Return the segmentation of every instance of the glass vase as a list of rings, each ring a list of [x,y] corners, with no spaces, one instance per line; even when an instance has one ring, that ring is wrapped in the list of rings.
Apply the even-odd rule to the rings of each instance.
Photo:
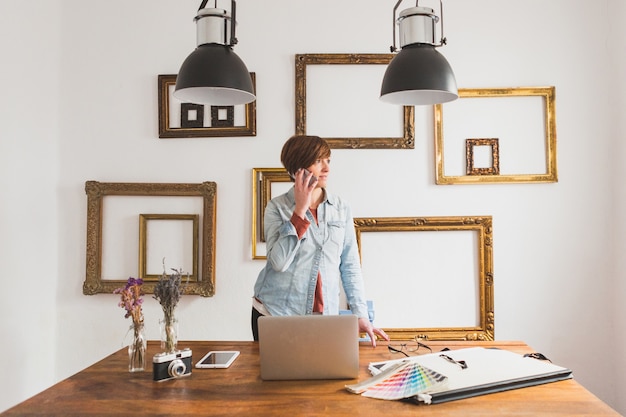
[[[171,353],[177,350],[178,336],[178,322],[176,318],[170,317],[172,318],[164,318],[159,321],[160,326],[161,342],[161,348],[163,352],[167,353]]]
[[[147,341],[145,337],[143,321],[140,323],[132,324],[131,329],[133,336],[132,340],[128,347],[129,359],[129,372],[139,372],[144,371],[145,367],[146,355]]]

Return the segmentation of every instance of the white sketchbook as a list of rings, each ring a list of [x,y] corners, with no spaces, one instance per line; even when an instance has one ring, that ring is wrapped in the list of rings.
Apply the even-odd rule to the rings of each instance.
[[[395,369],[399,369],[398,364],[405,362],[414,362],[428,370],[446,377],[445,384],[435,384],[407,399],[433,404],[486,394],[552,382],[572,378],[572,371],[568,369],[554,364],[501,349],[476,347],[435,353],[388,361],[371,363],[369,368],[374,378],[346,387],[349,391],[357,393],[367,392],[369,383],[380,384],[380,374],[388,373],[393,374]],[[387,389],[402,389],[389,383]],[[467,367],[462,367],[463,362]]]

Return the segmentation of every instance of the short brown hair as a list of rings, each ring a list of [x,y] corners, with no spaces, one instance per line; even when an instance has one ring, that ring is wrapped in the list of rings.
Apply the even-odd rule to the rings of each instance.
[[[297,170],[311,166],[316,160],[321,159],[329,158],[331,154],[331,149],[327,142],[323,139],[317,136],[301,135],[294,135],[284,143],[281,153],[281,161],[288,173],[294,174]]]

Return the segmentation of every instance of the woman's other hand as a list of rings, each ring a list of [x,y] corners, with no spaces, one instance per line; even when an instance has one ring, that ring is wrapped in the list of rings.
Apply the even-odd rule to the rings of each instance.
[[[364,318],[358,318],[359,327],[359,331],[367,333],[370,338],[372,345],[372,347],[376,347],[376,341],[378,336],[387,341],[389,341],[389,336],[381,329],[374,327],[368,319]]]

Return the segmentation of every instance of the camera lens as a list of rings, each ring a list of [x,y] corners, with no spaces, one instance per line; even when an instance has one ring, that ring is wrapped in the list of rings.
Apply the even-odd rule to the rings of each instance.
[[[183,376],[186,370],[186,366],[184,362],[180,359],[175,359],[169,364],[168,368],[168,372],[170,376],[174,377],[178,377]]]

